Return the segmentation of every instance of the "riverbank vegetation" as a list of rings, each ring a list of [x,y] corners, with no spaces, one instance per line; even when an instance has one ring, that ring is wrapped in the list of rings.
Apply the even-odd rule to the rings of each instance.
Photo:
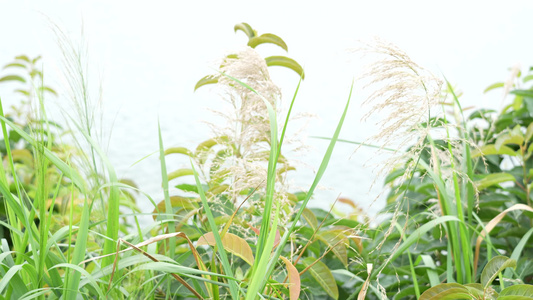
[[[0,122],[2,129],[0,176],[0,294],[2,299],[417,299],[533,299],[533,210],[531,194],[533,183],[533,105],[532,72],[514,69],[508,81],[489,86],[485,92],[503,91],[508,102],[500,112],[482,108],[464,109],[454,86],[416,64],[397,47],[382,41],[372,41],[359,50],[378,57],[361,81],[373,92],[365,104],[370,114],[387,113],[379,134],[366,141],[339,140],[351,103],[353,86],[346,88],[345,107],[338,107],[337,129],[324,139],[328,145],[309,190],[294,190],[287,181],[288,172],[299,172],[286,156],[287,132],[300,84],[295,89],[288,111],[281,111],[281,92],[269,75],[269,67],[282,67],[305,78],[300,63],[285,55],[261,57],[254,48],[270,43],[287,52],[286,41],[273,34],[260,34],[245,22],[235,25],[235,32],[248,36],[248,45],[223,58],[213,74],[200,79],[194,89],[214,84],[230,110],[216,113],[227,123],[213,126],[213,136],[200,139],[197,148],[166,147],[160,129],[158,151],[164,197],[157,200],[139,190],[131,180],[120,180],[95,135],[94,120],[80,52],[61,44],[67,59],[70,97],[77,111],[66,115],[65,127],[48,118],[44,98],[58,96],[54,89],[45,85],[37,59],[20,55],[0,72],[0,84],[11,84],[24,101],[6,112],[0,102]],[[341,215],[334,210],[307,207],[338,143],[351,143],[356,147],[373,147],[393,155],[382,169],[386,174],[387,202],[376,223],[348,198],[336,199],[352,209]],[[144,196],[154,205],[152,211],[141,211],[135,201]],[[186,167],[176,168],[165,161],[170,156],[181,156]],[[153,221],[147,226],[138,222],[140,213],[150,213]]]

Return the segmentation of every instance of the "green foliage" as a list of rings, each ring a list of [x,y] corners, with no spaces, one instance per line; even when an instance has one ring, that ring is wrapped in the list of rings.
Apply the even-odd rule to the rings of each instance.
[[[288,48],[285,42],[281,38],[274,34],[266,33],[259,36],[255,30],[247,23],[239,23],[234,26],[235,32],[240,31],[244,32],[249,39],[248,44],[249,47],[254,48],[262,44],[273,44],[278,46],[288,52]],[[292,70],[304,79],[305,77],[304,71],[300,64],[291,58],[284,56],[270,56],[265,58],[266,66],[281,66]],[[207,75],[198,81],[195,86],[195,90],[202,86],[209,84],[216,84],[221,76],[219,73],[215,75]],[[236,54],[229,54],[226,58],[222,65],[226,64],[228,59],[234,59],[238,58]]]
[[[504,256],[497,256],[490,260],[483,270],[481,278],[481,284],[477,283],[466,284],[448,283],[439,284],[427,290],[420,296],[419,300],[446,299],[519,299],[524,300],[529,299],[533,299],[533,285],[520,284],[514,285],[504,288],[503,282],[500,283],[500,287],[495,287],[491,285],[494,279],[505,269],[510,267],[515,269],[516,265],[516,261]],[[496,289],[500,290],[499,294]]]

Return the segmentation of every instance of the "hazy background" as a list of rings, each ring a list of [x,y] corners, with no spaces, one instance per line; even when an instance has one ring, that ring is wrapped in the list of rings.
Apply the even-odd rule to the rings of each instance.
[[[358,46],[357,40],[368,40],[376,36],[394,43],[404,50],[418,63],[439,75],[443,75],[464,93],[461,99],[464,106],[500,108],[502,94],[498,91],[483,95],[483,90],[492,83],[506,80],[509,68],[519,63],[525,73],[533,63],[530,19],[533,12],[533,4],[529,1],[419,1],[338,1],[316,4],[310,1],[270,1],[266,2],[236,1],[159,1],[155,2],[115,1],[0,1],[0,65],[6,65],[18,54],[42,55],[46,82],[60,92],[64,92],[65,85],[58,81],[62,58],[50,22],[57,24],[77,45],[81,40],[87,44],[91,90],[97,95],[101,85],[103,93],[103,125],[113,132],[106,131],[103,141],[120,177],[131,178],[157,201],[162,198],[158,157],[153,155],[134,165],[140,159],[158,149],[157,134],[158,118],[161,124],[165,146],[185,146],[191,148],[210,137],[209,128],[200,121],[212,119],[212,114],[204,108],[223,108],[218,96],[210,87],[193,92],[196,81],[213,71],[214,62],[228,52],[246,44],[247,38],[242,32],[234,33],[233,26],[240,22],[247,22],[260,33],[273,33],[284,39],[290,49],[288,55],[280,48],[262,45],[257,48],[262,55],[287,55],[302,64],[306,73],[295,106],[296,113],[309,112],[318,115],[317,119],[310,120],[306,135],[331,136],[347,99],[351,82],[366,62],[349,50]],[[312,205],[326,207],[340,194],[356,201],[366,208],[381,190],[379,178],[373,190],[368,190],[374,178],[372,166],[363,166],[376,155],[373,150],[364,149],[352,156],[354,145],[339,144],[322,182],[324,189],[317,194]],[[341,138],[360,141],[375,133],[374,122],[360,123],[364,93],[357,88]],[[327,142],[308,138],[306,143],[313,148],[300,158],[306,165],[300,165],[292,178],[296,187],[309,185],[327,146]],[[270,69],[274,81],[282,88],[285,105],[289,102],[298,82],[298,76],[290,70],[275,67]],[[10,93],[12,86],[0,83],[0,94],[5,106],[15,100]],[[169,159],[168,171],[181,167],[188,162]],[[67,106],[66,94],[62,93],[58,99],[49,99],[54,105]],[[149,212],[152,208],[144,198],[140,204]],[[368,210],[375,212],[383,204],[379,202]],[[294,122],[296,128],[303,122]]]

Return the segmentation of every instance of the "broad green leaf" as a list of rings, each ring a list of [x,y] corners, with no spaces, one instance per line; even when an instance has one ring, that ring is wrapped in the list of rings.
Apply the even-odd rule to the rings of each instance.
[[[507,133],[500,136],[496,139],[495,145],[495,149],[499,151],[500,148],[504,145],[511,144],[522,145],[524,141],[524,137],[520,134],[515,134],[514,132],[512,133]]]
[[[284,261],[284,262],[286,266],[288,275],[287,276],[289,280],[289,288],[290,300],[295,300],[299,299],[301,288],[300,276],[298,271],[294,265],[286,258],[282,256],[279,257]]]
[[[346,241],[346,237],[341,230],[332,230],[328,231],[322,231],[318,233],[317,238],[326,244],[327,246],[332,248],[332,251],[337,258],[342,262],[344,266],[347,266],[347,256]]]
[[[214,84],[218,83],[218,77],[213,75],[207,75],[199,80],[196,84],[194,90],[195,91],[202,86],[210,84]]]
[[[488,175],[482,179],[475,182],[476,188],[480,191],[494,185],[502,183],[502,182],[515,181],[515,180],[514,176],[508,173],[502,173],[504,172],[500,173],[493,173]]]
[[[316,230],[318,223],[317,219],[315,215],[310,209],[306,208],[304,208],[302,215],[309,225],[313,230]]]
[[[24,83],[26,83],[26,81],[23,77],[16,75],[7,75],[1,78],[0,77],[0,82],[5,81],[18,81]]]
[[[290,58],[283,56],[272,56],[265,58],[265,59],[267,66],[280,66],[285,67],[291,69],[297,73],[303,79],[305,79],[305,74],[303,68],[294,60]]]
[[[210,194],[214,195],[218,195],[226,191],[229,187],[229,185],[227,184],[221,184],[223,185],[218,185],[211,188],[207,191]]]
[[[185,169],[179,169],[168,174],[168,181],[172,180],[176,178],[184,176],[193,175],[193,170],[184,168]]]
[[[486,289],[492,282],[500,272],[501,272],[506,268],[510,267],[515,268],[516,266],[516,260],[509,258],[505,256],[496,256],[489,261],[483,270],[481,276],[481,282],[482,286]]]
[[[529,75],[528,75],[523,78],[523,81],[524,83],[533,79],[533,74]]]
[[[307,257],[302,260],[303,264],[307,267],[312,265],[309,269],[309,271],[313,277],[327,293],[330,296],[335,299],[338,299],[339,294],[337,285],[335,279],[332,274],[330,270],[324,263],[320,261],[316,261],[316,258],[312,257]]]
[[[192,157],[193,155],[193,153],[191,151],[184,147],[173,147],[165,150],[164,153],[165,155],[174,154],[183,154]]]
[[[491,90],[498,88],[504,87],[504,83],[502,82],[498,82],[500,83],[495,83],[486,88],[483,93],[486,93]]]
[[[533,90],[514,90],[509,93],[529,98],[533,98]]]
[[[256,33],[249,24],[242,22],[243,23],[239,23],[234,26],[234,31],[236,32],[239,30],[243,31],[248,37],[249,39],[253,38],[256,34]]]
[[[486,156],[487,155],[504,155],[515,156],[517,155],[515,151],[509,147],[504,145],[502,145],[497,149],[495,145],[493,144],[488,144],[490,145],[485,145],[481,147],[478,149],[474,149],[472,152],[471,156],[474,157],[478,157],[482,155]]]
[[[470,294],[476,299],[483,299],[484,297],[484,290],[482,285],[478,283],[475,283],[471,284],[465,284],[464,287],[466,287],[469,291]]]
[[[17,60],[21,60],[25,61],[29,63],[31,63],[31,60],[27,57],[29,56],[23,55],[18,55],[20,56],[16,56],[15,59]]]
[[[261,44],[268,43],[274,44],[279,46],[285,50],[286,51],[288,51],[288,48],[286,44],[281,38],[276,35],[268,33],[264,34],[260,35],[262,36],[256,36],[249,39],[248,45],[252,48],[254,48]]]
[[[25,69],[26,67],[27,66],[21,63],[10,63],[8,64],[3,67],[4,69],[12,67],[18,68],[22,68]]]
[[[501,300],[533,300],[533,285],[519,284],[520,285],[516,285],[510,286],[501,291],[499,297],[496,299]]]
[[[419,300],[451,300],[466,299],[470,300],[472,298],[469,292],[468,288],[456,283],[443,283],[445,284],[440,284],[431,288],[427,290],[420,296]]]
[[[530,123],[527,128],[526,130],[525,139],[526,142],[529,142],[533,136],[533,123]]]
[[[253,253],[250,247],[246,241],[242,238],[234,234],[230,233],[226,233],[222,238],[222,243],[225,250],[232,253],[237,256],[241,258],[246,262],[251,265],[253,265],[254,259]],[[216,242],[212,232],[209,232],[200,237],[197,242],[197,246],[206,245],[215,246]]]

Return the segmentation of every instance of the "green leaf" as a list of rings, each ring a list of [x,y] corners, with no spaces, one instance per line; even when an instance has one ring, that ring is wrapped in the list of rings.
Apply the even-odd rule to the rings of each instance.
[[[504,134],[499,136],[496,140],[495,145],[496,150],[499,150],[504,145],[511,144],[522,145],[524,141],[524,136],[520,134],[518,134],[513,131],[514,132]]]
[[[218,76],[212,75],[207,75],[199,80],[196,84],[194,90],[195,91],[202,86],[210,84],[214,84],[218,83]]]
[[[478,157],[482,155],[484,156],[489,155],[504,155],[515,156],[517,155],[515,151],[509,147],[504,145],[500,146],[498,150],[494,144],[488,144],[490,145],[485,145],[479,148],[474,150],[471,155],[473,157]]]
[[[21,63],[16,63],[16,62],[14,63],[10,63],[6,65],[3,67],[4,69],[9,68],[21,68],[25,69],[26,67],[27,66]]]
[[[533,74],[529,75],[528,75],[523,78],[523,81],[524,83],[533,79]]]
[[[525,139],[526,142],[529,142],[533,136],[533,123],[530,123],[527,128],[526,130]]]
[[[173,154],[183,154],[188,156],[193,157],[194,154],[191,151],[184,147],[171,147],[173,148],[169,148],[164,151],[164,155]]]
[[[15,59],[17,60],[21,60],[25,61],[29,63],[31,63],[31,60],[27,57],[29,56],[23,55],[18,55],[20,56],[16,56]]]
[[[346,240],[346,236],[342,232],[342,230],[331,230],[327,231],[321,231],[316,237],[327,245],[327,246],[332,248],[332,251],[337,258],[342,262],[344,266],[347,266],[347,257]]]
[[[310,209],[306,208],[304,208],[302,215],[312,229],[314,230],[317,228],[318,224],[318,223],[317,219],[315,215]]]
[[[427,290],[420,296],[419,300],[447,300],[468,299],[472,299],[470,294],[468,288],[456,283],[443,283],[445,284],[440,284]]]
[[[249,24],[242,22],[243,23],[239,23],[234,26],[234,31],[236,32],[239,30],[243,31],[248,37],[249,39],[253,38],[256,34],[256,33]]]
[[[485,292],[482,285],[478,283],[474,283],[472,284],[465,284],[464,287],[466,287],[469,291],[469,292],[474,298],[479,299],[483,299],[484,297]]]
[[[514,90],[509,93],[529,98],[533,98],[533,90]]]
[[[515,181],[515,180],[514,176],[508,173],[493,173],[488,175],[482,179],[475,182],[476,188],[480,191],[489,187],[495,185],[502,183],[502,182]]]
[[[303,264],[307,267],[312,265],[309,269],[310,273],[313,277],[327,293],[330,296],[335,299],[338,299],[339,295],[338,288],[335,279],[332,274],[330,270],[324,263],[320,261],[316,261],[316,258],[311,257],[307,257],[302,260]]]
[[[285,67],[291,69],[297,73],[303,79],[305,79],[305,74],[303,68],[294,60],[290,58],[283,56],[272,56],[265,58],[265,59],[267,66],[280,66]]]
[[[176,178],[184,176],[192,175],[194,174],[193,170],[183,168],[185,169],[179,169],[168,174],[168,181],[172,180]]]
[[[248,45],[252,48],[254,48],[261,44],[268,43],[274,44],[277,45],[282,48],[286,51],[288,51],[288,48],[286,44],[281,38],[276,35],[268,33],[264,34],[260,35],[262,36],[256,36],[249,39]]]
[[[509,258],[505,256],[496,256],[489,261],[483,270],[481,277],[481,283],[485,290],[489,286],[499,273],[503,271],[506,268],[510,267],[515,268],[516,266],[516,260]]]
[[[501,300],[533,300],[533,285],[519,284],[520,285],[516,285],[510,286],[501,291],[500,296],[496,299]]]
[[[5,81],[18,81],[24,83],[26,83],[26,81],[23,77],[16,75],[7,75],[1,78],[0,77],[0,82]]]
[[[491,90],[498,88],[504,87],[504,83],[502,82],[498,82],[500,83],[495,83],[486,88],[483,93],[486,93]]]

